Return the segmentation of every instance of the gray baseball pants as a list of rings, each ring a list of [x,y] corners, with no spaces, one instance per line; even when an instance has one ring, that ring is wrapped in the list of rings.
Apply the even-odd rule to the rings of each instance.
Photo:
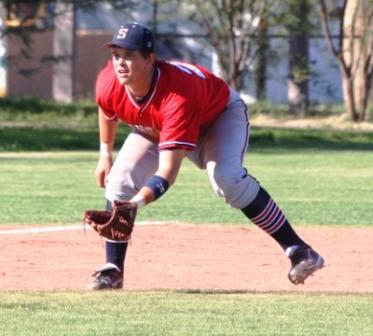
[[[187,157],[197,166],[201,169],[206,169],[212,186],[216,194],[221,197],[234,208],[243,209],[254,200],[259,190],[259,184],[243,167],[243,158],[248,146],[249,132],[250,131],[246,106],[236,91],[231,90],[229,102],[223,112],[216,121],[201,134],[196,149],[187,153]],[[107,178],[105,196],[109,201],[130,199],[139,191],[144,184],[156,171],[158,167],[159,152],[157,145],[141,134],[138,130],[134,129],[128,136],[119,152],[110,172]]]

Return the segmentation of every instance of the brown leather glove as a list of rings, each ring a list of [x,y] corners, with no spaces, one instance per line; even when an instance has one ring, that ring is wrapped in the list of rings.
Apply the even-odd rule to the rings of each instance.
[[[128,241],[130,238],[132,233],[137,212],[137,208],[136,205],[128,201],[114,201],[113,207],[113,211],[88,210],[84,211],[83,218],[84,223],[89,225],[101,236],[110,240],[119,241]]]

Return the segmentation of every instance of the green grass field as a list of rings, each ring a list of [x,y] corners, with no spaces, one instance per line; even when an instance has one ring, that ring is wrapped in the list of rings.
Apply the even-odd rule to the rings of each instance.
[[[238,293],[234,294],[173,292],[124,292],[99,293],[77,292],[12,292],[0,288],[0,333],[5,336],[118,335],[294,335],[367,336],[373,334],[373,295],[363,295],[316,293],[310,294],[260,293]],[[282,207],[295,226],[352,226],[373,227],[373,222],[373,166],[372,135],[368,133],[347,133],[328,131],[314,131],[266,130],[254,130],[252,148],[244,163],[250,172],[260,180]],[[80,223],[82,211],[87,208],[103,208],[103,191],[95,186],[94,175],[97,153],[89,150],[96,147],[95,131],[66,130],[43,132],[39,129],[0,128],[0,225],[7,226],[22,224],[50,225]],[[200,225],[206,223],[220,223],[226,225],[241,225],[247,222],[244,216],[227,206],[214,195],[205,173],[196,169],[191,163],[185,162],[176,185],[158,202],[141,210],[138,220],[154,220],[191,222]],[[2,265],[0,276],[6,272],[6,265]]]
[[[293,223],[297,225],[336,225],[373,226],[373,201],[371,194],[373,187],[373,152],[364,151],[302,150],[267,150],[253,151],[246,158],[245,163],[251,173],[258,178],[283,208]],[[2,213],[0,224],[68,224],[80,222],[82,210],[88,208],[102,208],[104,204],[103,190],[96,187],[94,173],[97,157],[97,152],[71,152],[42,152],[0,153],[0,185],[0,198]],[[139,220],[176,221],[204,224],[209,223],[242,224],[247,222],[245,218],[239,211],[232,209],[214,194],[208,180],[206,172],[197,169],[193,164],[186,160],[183,165],[180,175],[174,187],[159,201],[141,210]]]
[[[241,335],[284,335],[288,336],[343,335],[369,336],[373,330],[372,313],[372,296],[295,295],[287,294],[198,294],[167,292],[109,293],[79,293],[75,292],[41,293],[0,292],[0,322],[3,336],[29,336],[34,335],[47,336],[79,335],[83,336],[156,335],[162,336]]]

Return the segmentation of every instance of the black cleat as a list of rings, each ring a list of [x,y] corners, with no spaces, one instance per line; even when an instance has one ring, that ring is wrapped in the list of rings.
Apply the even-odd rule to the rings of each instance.
[[[289,280],[294,284],[303,284],[306,279],[316,271],[324,267],[324,259],[315,251],[308,245],[302,246],[293,246],[286,249],[286,255],[290,258],[292,266],[288,274]]]
[[[107,263],[96,270],[92,276],[96,278],[87,286],[87,289],[92,290],[98,290],[119,289],[123,289],[123,274],[119,268],[115,265],[111,263]]]

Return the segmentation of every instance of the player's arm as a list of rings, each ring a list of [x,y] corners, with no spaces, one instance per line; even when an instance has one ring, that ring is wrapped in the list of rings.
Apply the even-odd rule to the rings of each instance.
[[[108,174],[112,166],[113,162],[113,151],[118,121],[115,119],[109,119],[105,116],[104,112],[101,107],[99,107],[98,114],[99,129],[100,147],[100,154],[98,162],[96,168],[95,173],[97,184],[101,187],[105,187],[105,181]]]
[[[136,203],[138,207],[144,206],[144,205],[154,201],[165,193],[167,190],[175,181],[180,169],[182,161],[185,156],[186,151],[182,149],[175,149],[171,150],[164,150],[160,151],[159,160],[159,165],[158,169],[154,175],[150,178],[140,190],[131,200],[131,201]]]

